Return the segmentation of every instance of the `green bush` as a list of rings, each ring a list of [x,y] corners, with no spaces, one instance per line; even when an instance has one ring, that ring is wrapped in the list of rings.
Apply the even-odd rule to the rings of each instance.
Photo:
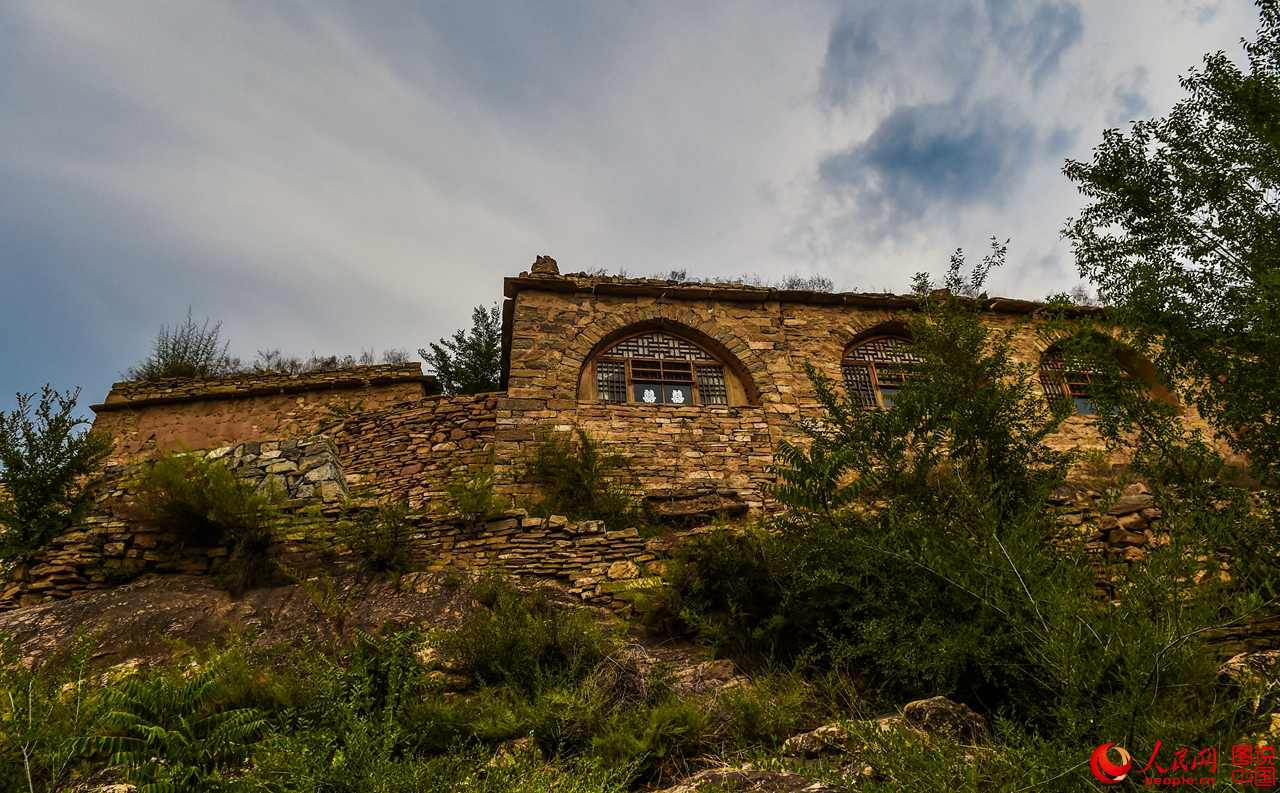
[[[278,514],[283,493],[267,488],[257,488],[237,477],[226,462],[191,454],[167,454],[143,465],[137,482],[136,509],[140,518],[151,525],[174,534],[184,543],[200,547],[231,546],[231,553],[222,570],[223,581],[234,593],[270,582],[278,573],[267,555],[273,536],[271,524]]]
[[[510,685],[530,693],[545,687],[580,680],[609,653],[612,642],[594,615],[586,610],[556,603],[545,589],[524,593],[499,578],[481,582],[474,592],[483,607],[467,617],[456,629],[442,635],[438,641],[441,652],[460,671],[488,685]]]
[[[543,514],[561,514],[573,519],[593,519],[603,521],[611,531],[646,524],[648,520],[636,497],[620,479],[628,463],[624,456],[609,452],[583,429],[579,428],[573,433],[548,431],[543,433],[534,447],[528,465],[528,476],[538,487],[543,497],[537,509]]]
[[[474,526],[503,509],[501,501],[495,492],[493,467],[491,463],[478,468],[468,468],[454,472],[446,486],[446,494],[453,513]]]
[[[189,307],[186,320],[172,327],[162,326],[153,344],[153,349],[147,357],[125,373],[126,379],[134,381],[149,381],[170,378],[197,378],[218,377],[233,373],[239,369],[239,361],[228,354],[229,344],[221,339],[221,322],[210,324],[207,319],[201,324],[195,324]]]
[[[414,530],[411,510],[406,502],[389,502],[374,509],[360,510],[352,520],[340,524],[340,535],[343,541],[356,555],[362,567],[369,572],[405,572],[411,569],[412,559],[409,542]]]
[[[87,755],[84,737],[96,730],[103,713],[99,689],[88,661],[97,647],[85,639],[78,640],[63,654],[39,663],[27,664],[12,641],[0,638],[0,793],[29,793],[33,790],[69,790],[71,783],[83,769]]]
[[[88,421],[73,414],[80,390],[61,393],[45,385],[36,403],[36,394],[17,394],[17,408],[8,414],[0,410],[0,559],[23,560],[32,557],[56,535],[82,516],[90,501],[93,475],[110,451],[111,441],[103,436],[80,430]]]

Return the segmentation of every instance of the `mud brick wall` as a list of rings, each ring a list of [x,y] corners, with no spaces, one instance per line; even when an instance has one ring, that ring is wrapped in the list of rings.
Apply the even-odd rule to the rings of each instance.
[[[435,396],[385,409],[361,413],[328,430],[336,444],[340,461],[350,487],[359,492],[408,501],[411,507],[438,514],[448,511],[445,487],[455,473],[482,467],[494,461],[494,431],[499,395],[482,394],[451,397]]]
[[[436,389],[433,379],[423,376],[420,364],[389,364],[301,374],[256,373],[209,379],[174,379],[161,381],[116,383],[104,403],[92,407],[96,414],[93,428],[114,438],[113,463],[131,463],[163,451],[209,449],[248,441],[309,435],[357,411],[378,409],[416,399]]]

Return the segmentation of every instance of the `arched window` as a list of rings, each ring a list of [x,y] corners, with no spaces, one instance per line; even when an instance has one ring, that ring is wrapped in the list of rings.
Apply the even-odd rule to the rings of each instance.
[[[660,331],[650,331],[622,338],[597,355],[592,364],[591,381],[594,385],[596,398],[602,401],[619,403],[681,405],[729,405],[731,381],[721,362],[699,346],[683,338]]]
[[[1066,354],[1059,347],[1055,346],[1045,351],[1041,357],[1040,368],[1040,381],[1047,400],[1052,403],[1070,399],[1076,412],[1083,415],[1093,415],[1096,411],[1092,398],[1093,382],[1099,373],[1085,361]]]
[[[889,408],[896,393],[907,379],[913,366],[921,362],[919,357],[910,352],[910,340],[901,336],[884,335],[865,339],[854,343],[846,350],[842,362],[843,377],[850,397],[867,407]]]

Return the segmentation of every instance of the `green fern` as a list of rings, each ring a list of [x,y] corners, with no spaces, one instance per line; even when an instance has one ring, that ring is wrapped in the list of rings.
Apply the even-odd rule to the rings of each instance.
[[[226,771],[242,764],[248,749],[267,728],[263,714],[255,708],[220,709],[218,698],[220,687],[219,671],[216,666],[201,671],[186,679],[165,675],[127,680],[107,692],[107,712],[102,720],[107,734],[97,737],[97,749],[107,754],[113,766],[120,768],[141,793],[182,793],[223,789]]]

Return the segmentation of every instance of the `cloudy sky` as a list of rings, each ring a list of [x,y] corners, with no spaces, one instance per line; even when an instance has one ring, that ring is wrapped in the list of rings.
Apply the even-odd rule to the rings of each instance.
[[[1079,202],[1060,172],[1063,158],[1086,156],[1104,128],[1165,111],[1179,95],[1177,76],[1211,49],[1236,53],[1258,18],[1248,0],[894,0],[890,2],[418,2],[172,2],[0,0],[0,410],[15,390],[83,385],[83,404],[99,401],[118,374],[142,356],[159,326],[193,313],[222,320],[234,352],[248,359],[265,347],[300,354],[418,347],[468,322],[471,306],[500,298],[500,281],[547,252],[567,271],[601,268],[641,275],[680,269],[702,275],[821,273],[844,289],[905,291],[915,270],[939,270],[955,246],[980,253],[990,235],[1012,238],[1009,268],[993,277],[992,292],[1036,298],[1079,282],[1058,231]]]

